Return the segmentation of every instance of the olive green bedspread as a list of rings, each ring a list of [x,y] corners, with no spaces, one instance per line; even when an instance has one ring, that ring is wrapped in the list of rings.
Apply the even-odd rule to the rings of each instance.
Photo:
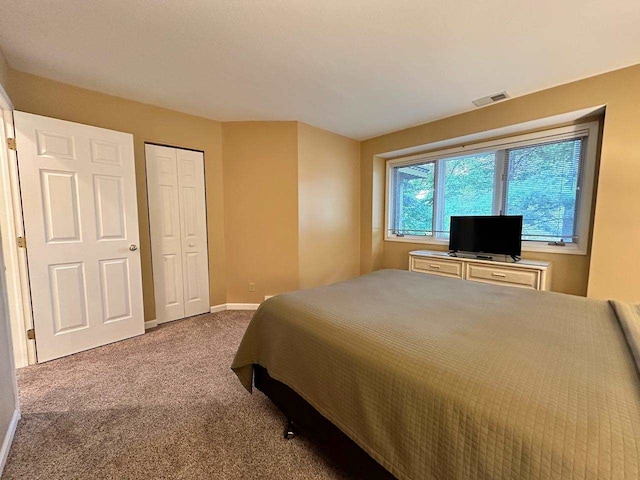
[[[244,386],[251,392],[254,363],[265,367],[271,376],[287,384],[399,479],[640,479],[640,379],[627,339],[609,302],[558,294],[483,284],[394,270],[384,270],[337,284],[273,297],[261,305],[247,329],[232,366]]]

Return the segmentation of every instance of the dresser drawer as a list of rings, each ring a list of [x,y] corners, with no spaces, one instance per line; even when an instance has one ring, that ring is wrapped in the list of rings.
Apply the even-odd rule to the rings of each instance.
[[[514,267],[501,268],[495,266],[482,264],[467,263],[467,273],[466,277],[468,280],[480,282],[502,284],[524,288],[539,289],[540,271],[521,269]]]
[[[411,270],[415,272],[435,274],[445,276],[457,278],[462,278],[463,269],[463,265],[461,262],[444,260],[440,259],[412,257],[412,266]]]

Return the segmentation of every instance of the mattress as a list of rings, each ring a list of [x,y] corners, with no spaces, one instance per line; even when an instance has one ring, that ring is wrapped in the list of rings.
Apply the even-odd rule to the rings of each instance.
[[[276,296],[264,302],[256,312],[244,336],[232,366],[243,385],[251,392],[254,365],[261,365],[274,378],[289,386],[395,476],[401,479],[548,479],[637,479],[640,475],[640,379],[628,339],[610,303],[561,294],[482,284],[403,271],[383,270],[338,284]]]

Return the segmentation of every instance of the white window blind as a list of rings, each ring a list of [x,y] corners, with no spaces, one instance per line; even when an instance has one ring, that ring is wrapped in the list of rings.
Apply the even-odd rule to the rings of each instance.
[[[508,150],[506,183],[503,212],[509,215],[523,215],[523,240],[572,243],[578,241],[577,222],[576,222],[579,205],[579,189],[582,164],[583,137],[552,143],[522,147]]]

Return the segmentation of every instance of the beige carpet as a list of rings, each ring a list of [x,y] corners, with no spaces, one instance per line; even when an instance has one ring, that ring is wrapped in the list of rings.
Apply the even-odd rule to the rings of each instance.
[[[290,441],[282,439],[284,417],[260,392],[248,395],[229,368],[238,344],[251,316],[251,312],[221,312],[165,324],[139,337],[21,370],[19,376],[22,416],[3,476],[7,479],[107,479],[206,479],[324,479],[347,478],[347,474],[336,467],[312,444],[301,435]]]

